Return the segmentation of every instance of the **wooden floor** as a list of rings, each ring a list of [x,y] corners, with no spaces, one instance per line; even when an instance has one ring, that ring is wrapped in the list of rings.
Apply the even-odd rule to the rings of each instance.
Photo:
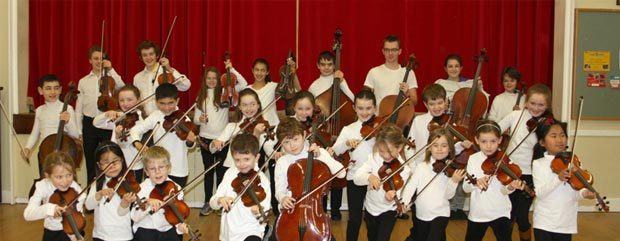
[[[579,234],[573,236],[573,241],[611,241],[616,240],[620,241],[620,213],[579,213]],[[14,205],[2,204],[0,207],[0,240],[26,240],[30,241],[41,240],[42,234],[42,221],[30,222],[23,221],[23,211],[26,205]],[[192,209],[191,215],[189,221],[192,226],[199,229],[203,235],[201,240],[206,241],[210,241],[217,240],[219,231],[219,218],[215,213],[205,217],[198,216],[199,209]],[[450,221],[447,232],[447,241],[459,241],[464,240],[466,228],[466,221]],[[399,220],[396,225],[392,234],[391,240],[403,241],[408,234],[411,224],[411,220]],[[343,220],[332,222],[333,231],[337,240],[345,240],[347,212],[343,212]],[[87,214],[87,221],[86,240],[91,240],[92,228],[92,214]],[[362,223],[360,241],[367,241],[365,227]],[[488,230],[484,240],[495,240],[490,230]],[[513,240],[519,240],[516,231],[513,232]]]

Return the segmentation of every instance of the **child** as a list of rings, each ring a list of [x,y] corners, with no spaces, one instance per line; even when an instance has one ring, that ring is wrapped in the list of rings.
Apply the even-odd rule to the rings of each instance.
[[[263,240],[263,237],[267,220],[263,224],[257,219],[260,215],[259,207],[255,205],[248,207],[240,200],[232,206],[233,201],[238,195],[232,187],[232,183],[235,178],[239,178],[245,174],[249,180],[253,175],[247,174],[253,171],[259,157],[259,142],[257,138],[250,134],[244,133],[234,137],[230,146],[231,152],[235,162],[235,168],[229,168],[224,175],[224,179],[217,189],[216,193],[211,197],[210,202],[213,209],[218,209],[223,208],[225,212],[222,216],[221,220],[219,240],[225,241],[232,240],[244,240],[248,241],[253,240],[258,241]],[[271,195],[269,180],[263,172],[258,172],[260,185],[264,190],[266,197],[260,203],[264,212],[268,211],[270,207]]]
[[[482,164],[489,156],[496,155],[501,141],[501,131],[499,126],[495,122],[488,120],[482,120],[476,128],[476,142],[480,148],[480,151],[470,156],[467,166],[466,172],[478,178],[476,185],[464,181],[463,187],[464,191],[471,194],[466,237],[465,241],[481,241],[485,235],[486,231],[489,226],[493,229],[497,241],[511,241],[511,227],[510,216],[511,204],[508,195],[516,189],[523,189],[523,184],[520,180],[516,180],[505,186],[499,181],[495,175],[485,175],[481,166]]]
[[[433,241],[434,240],[446,240],[446,235],[445,231],[448,224],[450,213],[450,207],[449,200],[454,196],[457,186],[464,176],[464,169],[456,170],[450,178],[444,173],[437,174],[434,170],[434,165],[437,160],[443,160],[446,162],[455,160],[455,151],[452,142],[452,136],[449,131],[443,128],[437,128],[431,132],[428,138],[428,142],[436,141],[425,150],[426,154],[423,162],[419,163],[413,173],[412,177],[403,190],[403,200],[407,203],[414,195],[417,197],[415,201],[415,215],[413,227],[410,235],[407,240]],[[424,193],[419,193],[425,188]]]
[[[497,122],[501,120],[507,115],[514,110],[520,110],[522,105],[524,104],[524,98],[521,98],[518,104],[516,102],[519,95],[517,87],[521,81],[521,74],[516,68],[512,67],[507,67],[502,73],[501,77],[503,86],[505,91],[501,94],[496,96],[493,101],[489,114],[488,118]]]
[[[380,183],[379,170],[397,161],[402,164],[404,161],[401,156],[402,151],[406,140],[403,136],[401,129],[392,124],[384,124],[376,135],[376,140],[372,153],[368,155],[367,159],[356,172],[353,180],[356,185],[361,186],[368,185],[368,190],[366,194],[364,204],[365,212],[364,217],[367,228],[367,236],[369,241],[389,240],[396,220],[397,213],[404,211],[398,210],[394,202],[402,202],[396,199],[401,196],[401,190],[384,190]],[[409,166],[404,166],[399,174],[401,179],[406,180],[411,173]]]
[[[362,142],[363,137],[360,132],[363,123],[373,118],[376,110],[376,105],[374,93],[367,89],[363,89],[355,95],[354,109],[357,115],[357,121],[346,126],[342,129],[335,143],[328,151],[333,152],[336,156],[341,155],[348,151],[351,159],[346,177],[347,181],[347,198],[349,214],[349,218],[347,224],[347,240],[351,241],[358,240],[360,226],[362,222],[363,208],[363,201],[366,194],[367,187],[364,185],[356,185],[353,181],[356,171],[367,161],[368,153],[372,153],[372,148],[375,143],[375,138],[369,138]]]
[[[38,92],[45,98],[45,104],[38,107],[35,113],[35,119],[32,131],[23,151],[21,154],[26,159],[30,157],[32,149],[37,143],[39,139],[42,140],[48,136],[57,133],[60,120],[65,121],[64,131],[72,138],[79,138],[79,131],[75,122],[75,114],[71,105],[67,105],[67,110],[62,113],[63,103],[58,99],[63,89],[61,88],[59,78],[54,75],[50,74],[42,77],[39,81]],[[39,171],[42,177],[43,176],[42,165],[39,165]],[[43,160],[39,160],[39,164],[43,164]]]
[[[320,72],[320,76],[313,82],[308,89],[309,92],[318,97],[320,95],[331,88],[333,84],[334,78],[341,78],[340,88],[342,92],[352,101],[354,99],[354,95],[349,88],[347,83],[343,76],[345,76],[341,70],[335,70],[335,66],[334,64],[335,58],[334,54],[330,51],[324,51],[319,54],[317,62],[317,67]]]
[[[461,72],[463,68],[462,59],[459,55],[451,54],[446,57],[444,64],[444,69],[447,75],[447,79],[439,79],[434,83],[442,85],[446,91],[448,100],[451,101],[455,93],[461,88],[471,88],[473,84],[473,79],[467,79],[461,76]],[[488,95],[483,88],[482,82],[479,78],[478,89],[484,93],[488,100]]]
[[[142,122],[134,126],[130,131],[130,140],[134,147],[138,150],[142,149],[141,136],[146,132],[154,128],[158,122],[160,124],[152,138],[156,141],[163,137],[163,138],[157,145],[165,147],[170,151],[171,161],[173,161],[170,177],[176,183],[182,186],[186,184],[189,172],[188,167],[188,148],[193,148],[196,143],[196,135],[191,131],[188,132],[187,140],[183,141],[174,133],[170,133],[165,136],[166,131],[162,126],[164,122],[164,118],[177,110],[178,99],[178,90],[174,85],[165,83],[157,87],[155,94],[158,109],[152,113]],[[187,121],[190,119],[186,117]]]
[[[400,90],[408,96],[414,105],[417,103],[417,95],[416,91],[418,87],[416,76],[412,69],[405,84],[403,81],[406,69],[398,63],[398,57],[402,52],[400,44],[400,39],[394,35],[389,35],[384,38],[382,51],[385,58],[385,63],[379,66],[373,68],[368,72],[363,86],[370,88],[374,93],[376,97],[376,102],[380,105],[383,98],[389,95],[398,95]],[[377,107],[377,114],[379,111]]]
[[[591,199],[595,199],[595,194],[586,188],[579,190],[574,190],[570,185],[565,184],[571,173],[566,169],[557,174],[550,168],[552,160],[561,152],[565,151],[567,141],[566,124],[555,121],[549,124],[539,124],[536,133],[539,143],[546,151],[543,156],[533,161],[532,167],[534,183],[536,187],[537,201],[535,204],[533,217],[534,233],[536,241],[570,241],[572,234],[577,233],[577,223],[578,201],[584,198]]]
[[[288,119],[280,123],[277,133],[278,139],[281,140],[283,149],[285,154],[276,161],[275,173],[276,199],[279,201],[281,209],[291,209],[295,208],[294,203],[298,197],[292,197],[292,193],[289,188],[288,177],[288,168],[298,160],[308,158],[308,151],[313,151],[315,160],[322,161],[329,169],[332,176],[344,167],[341,163],[333,159],[329,153],[325,149],[316,147],[316,144],[309,145],[306,138],[309,133],[306,132],[304,127],[299,121]],[[344,178],[347,174],[343,171],[338,174],[336,178]],[[285,211],[280,214],[284,215]]]
[[[202,143],[209,144],[215,139],[220,136],[226,125],[229,121],[229,108],[223,107],[221,102],[222,88],[220,84],[220,75],[218,70],[214,67],[209,67],[205,69],[204,77],[198,97],[197,104],[194,115],[194,123],[200,126],[199,138],[202,138]],[[203,207],[200,212],[200,216],[205,216],[211,213],[212,209],[208,203],[213,193],[213,178],[216,173],[216,185],[219,185],[224,175],[226,168],[222,165],[228,151],[228,146],[221,151],[211,153],[208,149],[200,148],[203,163],[205,168],[207,168],[217,161],[222,161],[214,170],[205,174],[204,188],[205,200]],[[231,60],[225,60],[226,67],[230,69],[231,73],[237,76],[238,82],[236,87],[237,91],[241,91],[247,84],[246,80],[233,68]]]
[[[99,143],[106,140],[110,140],[111,135],[111,131],[101,129],[93,126],[93,118],[100,114],[97,103],[100,95],[100,80],[104,73],[104,69],[109,69],[107,73],[115,82],[116,89],[110,91],[114,92],[125,85],[122,79],[112,67],[112,64],[108,58],[107,53],[102,51],[101,46],[95,45],[88,50],[89,56],[89,62],[91,65],[91,72],[78,81],[78,87],[79,94],[76,103],[75,113],[76,117],[76,123],[79,131],[82,136],[84,152],[93,154]],[[88,180],[92,180],[95,176],[96,165],[96,161],[92,155],[85,155]]]
[[[107,183],[113,178],[117,178],[125,172],[127,168],[124,155],[119,145],[108,140],[101,143],[95,151],[94,156],[97,160],[98,169],[98,173],[104,171],[105,177],[101,178],[91,186],[84,206],[89,210],[94,210],[94,217],[93,240],[133,240],[133,235],[131,225],[131,220],[127,213],[129,212],[130,204],[136,201],[137,197],[135,193],[128,192],[121,197],[115,193],[113,189],[107,187]],[[106,203],[107,198],[110,202]]]
[[[513,162],[519,166],[522,171],[521,179],[528,185],[533,184],[531,167],[534,145],[539,141],[534,133],[530,134],[534,127],[528,127],[528,122],[535,124],[540,118],[551,114],[551,92],[547,86],[541,84],[537,84],[530,87],[527,92],[525,100],[525,110],[512,112],[502,119],[499,123],[502,133],[510,129],[510,133],[514,133],[510,140],[506,153],[513,153],[510,157]],[[518,225],[521,240],[531,240],[531,225],[529,221],[529,210],[532,203],[533,199],[519,191],[517,191],[510,196],[513,208],[511,213],[511,217]],[[521,121],[517,126],[520,115],[524,111]],[[523,142],[516,150],[514,149],[522,142]]]
[[[117,125],[113,122],[123,113],[116,110],[111,110],[106,112],[99,114],[92,122],[95,127],[103,129],[113,130],[112,132],[111,141],[117,143],[121,148],[123,156],[126,166],[129,166],[131,162],[139,151],[129,142],[127,137],[129,131],[123,127],[122,122]],[[122,87],[117,94],[120,110],[124,112],[135,106],[140,98],[140,92],[136,87],[130,84]],[[135,176],[138,181],[143,180],[143,167],[142,163],[138,161],[132,168]],[[138,124],[143,121],[141,109],[136,109],[135,112],[139,118],[134,124]]]
[[[63,241],[76,240],[75,235],[67,235],[63,230],[62,217],[67,207],[56,205],[49,202],[50,197],[57,192],[65,192],[73,188],[77,193],[81,192],[81,188],[74,180],[75,173],[74,162],[70,156],[64,152],[54,152],[47,156],[43,169],[45,178],[36,183],[34,195],[29,200],[28,205],[24,211],[24,217],[26,221],[32,221],[44,219],[44,224],[43,241]],[[75,205],[77,211],[81,214],[85,196],[81,195]]]
[[[184,75],[177,70],[171,67],[169,61],[166,57],[160,56],[160,49],[153,41],[145,40],[139,44],[137,51],[138,55],[141,59],[145,66],[144,70],[136,74],[133,79],[133,83],[140,91],[142,95],[142,98],[146,98],[154,93],[159,84],[157,80],[157,76],[163,73],[164,67],[168,73],[172,73],[174,77],[173,81],[177,81],[175,84],[179,91],[186,91],[190,88],[191,84],[190,80]],[[149,115],[157,109],[156,102],[151,99],[144,104],[144,110],[146,115]],[[158,62],[156,58],[160,57]]]

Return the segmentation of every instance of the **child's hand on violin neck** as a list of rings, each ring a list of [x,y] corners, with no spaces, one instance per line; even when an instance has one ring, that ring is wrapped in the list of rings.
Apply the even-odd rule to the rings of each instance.
[[[222,197],[218,199],[218,203],[221,205],[223,210],[227,212],[229,211],[232,205],[233,201],[234,200],[230,197]]]
[[[521,180],[513,180],[510,184],[510,188],[511,186],[513,190],[514,189],[523,190],[525,187],[525,182]]]
[[[486,190],[488,188],[489,184],[488,185],[489,176],[486,176],[486,175],[481,178],[478,178],[477,181],[476,186],[481,189],[484,190]]]
[[[376,176],[371,174],[368,178],[369,184],[369,185],[371,188],[371,190],[378,190],[380,187],[380,178]]]
[[[162,207],[163,203],[163,201],[161,200],[150,198],[147,201],[148,206],[150,206],[152,211],[156,211],[160,209]]]
[[[571,173],[570,173],[568,168],[564,170],[562,170],[562,171],[558,173],[558,178],[563,182],[567,181],[571,177]]]
[[[396,195],[396,191],[392,190],[386,192],[385,197],[386,200],[391,202],[392,200],[393,202]]]

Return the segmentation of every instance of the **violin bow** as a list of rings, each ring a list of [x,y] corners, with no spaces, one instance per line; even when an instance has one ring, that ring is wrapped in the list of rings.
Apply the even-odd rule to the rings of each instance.
[[[221,161],[221,160],[216,162],[200,173],[193,179],[183,187],[172,195],[168,197],[164,200],[162,200],[163,202],[162,206],[166,205],[167,204],[185,190],[186,190],[190,187],[191,187],[199,180],[203,178],[204,178],[204,174],[214,169]],[[154,209],[152,212],[155,213]]]
[[[3,115],[6,119],[10,127],[12,135],[16,138],[15,139],[19,146],[23,154],[25,148],[24,147],[20,141],[17,136],[17,134],[12,122],[9,117],[7,113],[6,109],[2,101],[0,99],[0,107],[2,110]],[[28,164],[30,164],[30,162],[29,157],[26,157],[25,159]]]
[[[153,146],[157,145],[165,136],[173,131],[181,122],[185,118],[187,118],[188,113],[197,106],[197,105],[196,101],[188,110],[184,112],[181,118],[177,119],[169,129],[153,144]]]
[[[101,34],[101,40],[100,51],[102,60],[100,66],[101,69],[100,72],[99,86],[101,86],[101,79],[103,76],[103,64],[104,54],[103,50],[104,40],[105,22],[105,18],[103,21],[102,19]]]
[[[568,167],[569,175],[569,176],[572,175],[572,166],[574,166],[573,162],[575,157],[575,151],[577,136],[577,132],[579,127],[580,121],[582,114],[582,110],[584,98],[585,97],[581,96],[579,98],[579,104],[578,115],[576,124],[574,132],[574,135],[571,147],[571,157],[570,162]]]
[[[158,74],[160,67],[161,69],[161,64],[159,64],[159,60],[164,56],[166,48],[168,44],[170,37],[175,25],[177,18],[177,16],[175,16],[172,23],[170,28],[165,42],[160,55],[157,57],[158,66],[153,79],[152,82],[153,84],[157,78],[157,72]]]
[[[88,183],[86,187],[79,192],[73,200],[66,205],[64,206],[68,207],[72,206],[79,198],[82,194],[83,194],[88,190],[89,190],[93,183],[95,182],[102,177],[109,168],[113,162],[109,163],[108,163],[104,169],[92,180]]]
[[[431,145],[435,143],[439,138],[440,137],[436,137],[432,142],[428,143],[419,150],[417,150],[414,154],[401,164],[401,166],[385,177],[380,181],[380,185],[384,184],[387,181],[399,172],[412,160],[417,157],[422,153],[424,153],[423,151]]]

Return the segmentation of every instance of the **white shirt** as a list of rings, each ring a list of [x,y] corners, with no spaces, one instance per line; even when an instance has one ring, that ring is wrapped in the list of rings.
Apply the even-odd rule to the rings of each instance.
[[[402,193],[402,199],[406,205],[417,191],[419,195],[415,201],[416,207],[415,214],[418,219],[425,221],[431,221],[438,217],[450,217],[450,205],[449,201],[454,195],[458,184],[451,180],[448,176],[443,173],[438,174],[433,171],[433,163],[435,163],[435,159],[431,157],[429,162],[422,162],[417,166],[405,187]],[[437,174],[437,176],[433,182],[429,184],[430,180]],[[428,184],[428,187],[421,193],[422,189]]]
[[[497,122],[501,121],[505,116],[512,112],[517,100],[518,96],[519,95],[515,93],[505,92],[498,95],[494,98],[489,114],[488,118]],[[519,106],[522,110],[524,107],[524,102],[525,96],[522,96],[519,103]]]
[[[367,212],[374,216],[378,216],[385,212],[389,211],[396,210],[395,201],[389,201],[385,199],[386,192],[382,186],[377,190],[371,190],[368,179],[371,174],[379,177],[378,171],[382,166],[385,160],[377,153],[369,153],[367,159],[357,171],[353,179],[355,184],[359,186],[368,186],[368,188],[364,203],[364,207]],[[411,173],[409,166],[405,165],[400,174],[403,180],[407,180]],[[401,197],[402,188],[396,192],[398,197]],[[398,160],[402,165],[403,161],[399,156]]]
[[[314,95],[316,97],[317,97],[332,87],[334,79],[334,75],[332,74],[333,75],[325,76],[321,75],[312,83],[308,89],[308,91]],[[354,98],[354,95],[348,86],[347,82],[343,79],[340,83],[340,88],[345,95],[353,102]]]
[[[473,79],[471,79],[464,81],[456,81],[444,79],[439,79],[435,81],[435,84],[440,84],[446,91],[447,97],[449,101],[452,101],[452,99],[454,95],[459,89],[464,88],[471,88],[473,84]],[[485,89],[480,89],[485,96],[486,96],[488,102],[489,94],[484,91],[484,90]]]
[[[520,110],[516,111],[513,111],[505,117],[498,123],[501,129],[502,133],[509,129],[512,135],[514,128],[517,128],[510,140],[506,153],[511,153],[520,142],[525,139],[525,141],[510,155],[510,159],[521,168],[523,175],[532,175],[531,164],[533,157],[533,147],[538,141],[535,133],[528,134],[527,123],[532,117],[528,110]],[[520,116],[523,111],[525,111],[518,126],[517,125]]]
[[[471,193],[470,200],[470,211],[468,217],[469,220],[475,222],[489,222],[502,217],[511,218],[510,214],[512,206],[508,195],[514,191],[509,191],[507,186],[502,185],[495,175],[489,178],[489,186],[486,191],[483,191],[476,186],[466,181],[463,182],[463,190],[467,193]],[[482,163],[488,158],[483,152],[478,152],[470,156],[466,169],[467,173],[479,178],[486,176],[481,167]]]
[[[48,136],[57,133],[60,121],[59,116],[62,111],[63,106],[63,102],[57,100],[54,102],[45,102],[45,104],[38,107],[35,112],[35,119],[30,136],[24,148],[32,149],[39,139],[42,140]],[[76,120],[74,111],[71,105],[67,105],[67,111],[70,115],[70,119],[66,124],[65,122],[64,130],[68,135],[77,139],[80,133],[75,122]]]
[[[583,198],[582,194],[585,189],[578,191],[575,190],[567,183],[560,181],[557,174],[552,171],[551,166],[551,162],[556,156],[545,153],[544,157],[534,160],[533,165],[533,179],[536,190],[537,198],[534,204],[533,223],[534,228],[557,233],[573,234],[577,233],[577,224],[578,202]]]
[[[412,138],[417,148],[411,148],[405,147],[405,156],[410,159],[416,152],[427,145],[429,136],[428,125],[433,118],[432,114],[429,112],[421,115],[416,116],[412,121],[408,136],[410,138]],[[415,160],[409,162],[410,168],[414,169],[413,168],[424,160],[425,155],[422,151]],[[464,149],[460,141],[454,144],[455,150],[455,155],[460,154]]]
[[[188,166],[188,159],[187,154],[189,149],[185,141],[179,139],[175,133],[171,132],[164,137],[157,145],[165,148],[169,152],[171,165],[172,165],[170,175],[177,177],[185,177],[189,175]],[[159,127],[155,130],[152,141],[156,142],[167,132],[163,127],[164,119],[165,115],[159,110],[157,110],[152,113],[142,122],[135,125],[130,131],[129,143],[133,143],[135,141],[140,141],[143,134],[155,127],[158,122],[160,123]],[[147,144],[146,142],[141,144]]]
[[[280,123],[277,113],[276,103],[271,104],[267,109],[267,107],[275,98],[275,92],[278,84],[273,82],[269,82],[259,90],[255,89],[253,85],[250,85],[246,88],[250,88],[257,93],[263,109],[263,117],[268,121],[271,126],[276,126]]]
[[[250,236],[257,236],[262,238],[264,234],[266,223],[261,224],[252,212],[250,207],[246,207],[240,199],[239,201],[232,206],[232,209],[227,212],[222,212],[219,240],[226,241],[233,240],[243,240]],[[238,196],[232,187],[232,181],[238,176],[239,172],[237,168],[228,168],[224,175],[223,179],[218,187],[216,192],[211,198],[209,202],[211,207],[215,209],[220,209],[223,207],[218,203],[218,199],[222,197],[229,197],[234,199]],[[260,202],[260,204],[265,212],[270,210],[271,194],[269,180],[264,173],[259,171],[258,173],[260,180],[260,186],[264,189],[266,196],[264,200]]]
[[[126,141],[122,141],[116,136],[116,132],[112,131],[111,141],[118,144],[123,152],[124,158],[127,166],[129,166],[139,151],[129,142],[131,138],[128,137]],[[111,120],[105,116],[105,113],[101,113],[93,119],[93,126],[102,129],[114,130],[116,127],[113,121],[109,121]],[[139,170],[143,169],[143,164],[141,160],[137,160],[135,165],[133,166],[132,170]],[[136,121],[136,125],[143,122],[142,114],[140,110],[136,110],[136,111],[140,119]],[[140,138],[142,138],[142,134],[140,134]]]
[[[141,210],[138,206],[134,206],[130,212],[131,218],[134,222],[133,227],[133,231],[136,232],[140,228],[156,230],[160,232],[165,232],[173,228],[171,224],[167,221],[164,215],[164,209],[160,208],[157,212],[149,215],[150,207],[145,210]],[[140,185],[141,189],[137,196],[140,197],[149,197],[151,191],[155,188],[155,184],[149,179],[145,179]],[[182,191],[176,198],[179,200],[183,200],[184,193]],[[175,225],[176,227],[177,235],[182,233],[178,228],[179,224]],[[180,191],[181,187],[176,183],[175,184]],[[171,181],[168,177],[166,181]]]
[[[223,130],[219,136],[215,139],[223,142],[229,146],[233,139],[237,134],[241,133],[240,130],[241,130],[240,126],[243,121],[235,123],[228,123]],[[225,160],[224,161],[223,166],[228,167],[234,167],[234,160],[231,153],[231,149],[228,147],[228,152]],[[263,133],[259,139],[259,146],[264,142],[265,138]],[[212,154],[222,150],[212,149],[210,144],[209,150]]]
[[[275,196],[280,204],[280,208],[284,197],[292,197],[292,194],[291,190],[289,190],[288,177],[288,167],[300,159],[306,159],[308,156],[308,144],[306,143],[302,151],[298,155],[293,155],[288,153],[280,157],[276,162],[275,170],[274,174],[275,182]],[[334,174],[344,167],[342,164],[331,157],[329,153],[323,148],[319,148],[320,152],[318,156],[315,156],[315,160],[318,160],[326,164],[332,174]],[[344,172],[342,172],[337,175],[337,178],[344,178],[347,174]],[[293,197],[294,198],[300,198],[298,197]]]
[[[49,199],[57,189],[49,179],[45,178],[35,183],[35,191],[32,197],[30,197],[28,204],[24,212],[24,219],[27,221],[32,221],[44,219],[44,228],[53,231],[63,230],[62,217],[54,217],[55,209],[57,205],[55,204],[49,203]],[[80,195],[75,205],[78,212],[82,213],[82,206],[83,206],[86,195]],[[74,180],[69,187],[73,188],[77,193],[81,192],[81,188]],[[72,200],[67,200],[68,202]]]
[[[87,116],[92,118],[96,116],[101,113],[98,108],[97,103],[98,98],[101,94],[99,90],[99,82],[101,75],[96,74],[91,71],[90,73],[79,80],[78,87],[79,92],[77,96],[75,112],[76,114],[76,124],[78,125],[78,129],[82,131],[82,122],[83,116]],[[110,90],[113,92],[119,89],[125,85],[122,79],[113,68],[108,71],[108,76],[114,79],[115,83],[115,90]]]
[[[133,79],[133,83],[140,91],[141,99],[146,98],[155,93],[155,91],[159,84],[155,78],[155,71],[149,71],[145,66],[144,70],[136,74]],[[186,91],[190,88],[191,84],[190,80],[186,76],[179,73],[179,72],[175,70],[171,72],[173,73],[174,78],[179,81],[175,84],[179,91]],[[156,110],[157,110],[155,98],[151,97],[143,106],[145,112],[147,116]],[[158,70],[157,75],[163,73],[163,67],[157,68]],[[153,78],[155,80],[153,83]]]
[[[402,83],[405,75],[406,70],[405,66],[395,70],[390,69],[384,64],[371,69],[368,73],[365,80],[364,85],[372,89],[376,97],[377,109],[377,113],[379,113],[379,107],[383,98],[389,95],[398,95],[400,86],[400,83]],[[416,76],[412,69],[408,76],[407,83],[410,89],[414,88],[418,88]]]
[[[229,121],[229,108],[225,108],[217,107],[213,104],[214,93],[214,89],[207,89],[208,93],[207,97],[204,102],[199,104],[207,111],[204,112],[199,109],[201,108],[195,108],[194,119],[194,123],[200,126],[199,136],[208,139],[214,139],[218,137],[223,131],[225,127]],[[205,123],[200,122],[200,116],[206,112],[207,114],[208,121]]]
[[[91,186],[86,199],[85,206],[88,210],[94,210],[94,216],[93,237],[103,240],[133,240],[133,233],[131,229],[131,221],[130,217],[127,213],[129,208],[123,208],[120,206],[121,202],[121,197],[116,194],[111,198],[109,203],[105,203],[107,199],[102,197],[98,202],[96,199],[96,194],[97,192],[96,187],[97,183],[95,181]],[[104,176],[105,180],[102,188],[107,188],[106,184],[112,179]]]
[[[352,151],[350,149],[346,144],[347,141],[352,139],[359,140],[363,138],[360,132],[363,123],[360,119],[344,127],[341,131],[337,139],[332,147],[336,155],[340,155],[349,150],[350,159],[349,168],[347,171],[347,180],[353,180],[356,172],[367,160],[368,154],[372,152],[372,148],[375,143],[375,138],[370,138],[363,142],[359,143],[356,149]]]

